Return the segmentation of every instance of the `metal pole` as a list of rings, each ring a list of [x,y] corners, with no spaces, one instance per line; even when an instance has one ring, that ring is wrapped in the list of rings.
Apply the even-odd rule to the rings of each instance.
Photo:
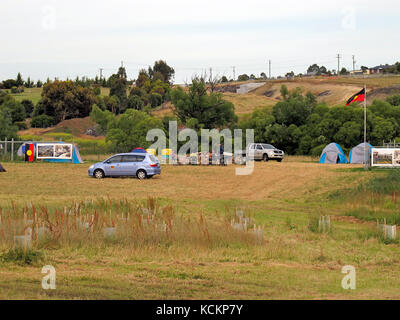
[[[12,138],[11,141],[11,161],[15,160],[14,159],[14,138]]]
[[[368,170],[367,151],[366,140],[366,135],[367,131],[366,127],[367,123],[367,114],[366,110],[367,104],[366,85],[364,85],[364,123],[364,170]]]
[[[7,152],[7,138],[5,138],[5,151],[4,153],[6,156]]]

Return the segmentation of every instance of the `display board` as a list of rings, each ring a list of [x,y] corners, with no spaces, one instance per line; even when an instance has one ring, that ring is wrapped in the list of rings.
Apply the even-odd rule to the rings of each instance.
[[[38,143],[36,148],[37,154],[37,159],[72,159],[73,145],[71,144],[64,144],[58,143],[54,144],[48,143]]]
[[[371,157],[371,166],[376,167],[400,167],[400,148],[372,148]]]

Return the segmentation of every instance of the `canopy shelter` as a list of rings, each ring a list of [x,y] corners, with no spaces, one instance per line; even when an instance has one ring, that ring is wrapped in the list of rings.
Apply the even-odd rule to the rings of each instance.
[[[364,143],[361,143],[355,147],[350,151],[349,158],[349,162],[353,164],[361,164],[368,163],[368,159],[370,158],[372,146],[368,143],[366,143],[366,152],[365,156],[366,156],[365,162],[364,159]]]
[[[340,163],[348,163],[347,159],[341,147],[336,143],[331,143],[325,147],[322,152],[321,155],[319,163],[333,164]]]

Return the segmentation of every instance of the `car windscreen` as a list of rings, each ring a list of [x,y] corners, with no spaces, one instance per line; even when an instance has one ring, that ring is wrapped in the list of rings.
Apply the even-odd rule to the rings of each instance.
[[[263,148],[266,149],[275,149],[275,147],[269,144],[263,144]]]

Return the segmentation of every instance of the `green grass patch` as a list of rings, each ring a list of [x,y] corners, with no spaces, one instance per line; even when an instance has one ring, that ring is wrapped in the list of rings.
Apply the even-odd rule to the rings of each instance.
[[[0,256],[0,260],[1,262],[10,263],[15,263],[21,265],[34,265],[39,263],[43,261],[44,256],[42,252],[41,251],[33,250],[14,249],[10,249],[5,253]]]

